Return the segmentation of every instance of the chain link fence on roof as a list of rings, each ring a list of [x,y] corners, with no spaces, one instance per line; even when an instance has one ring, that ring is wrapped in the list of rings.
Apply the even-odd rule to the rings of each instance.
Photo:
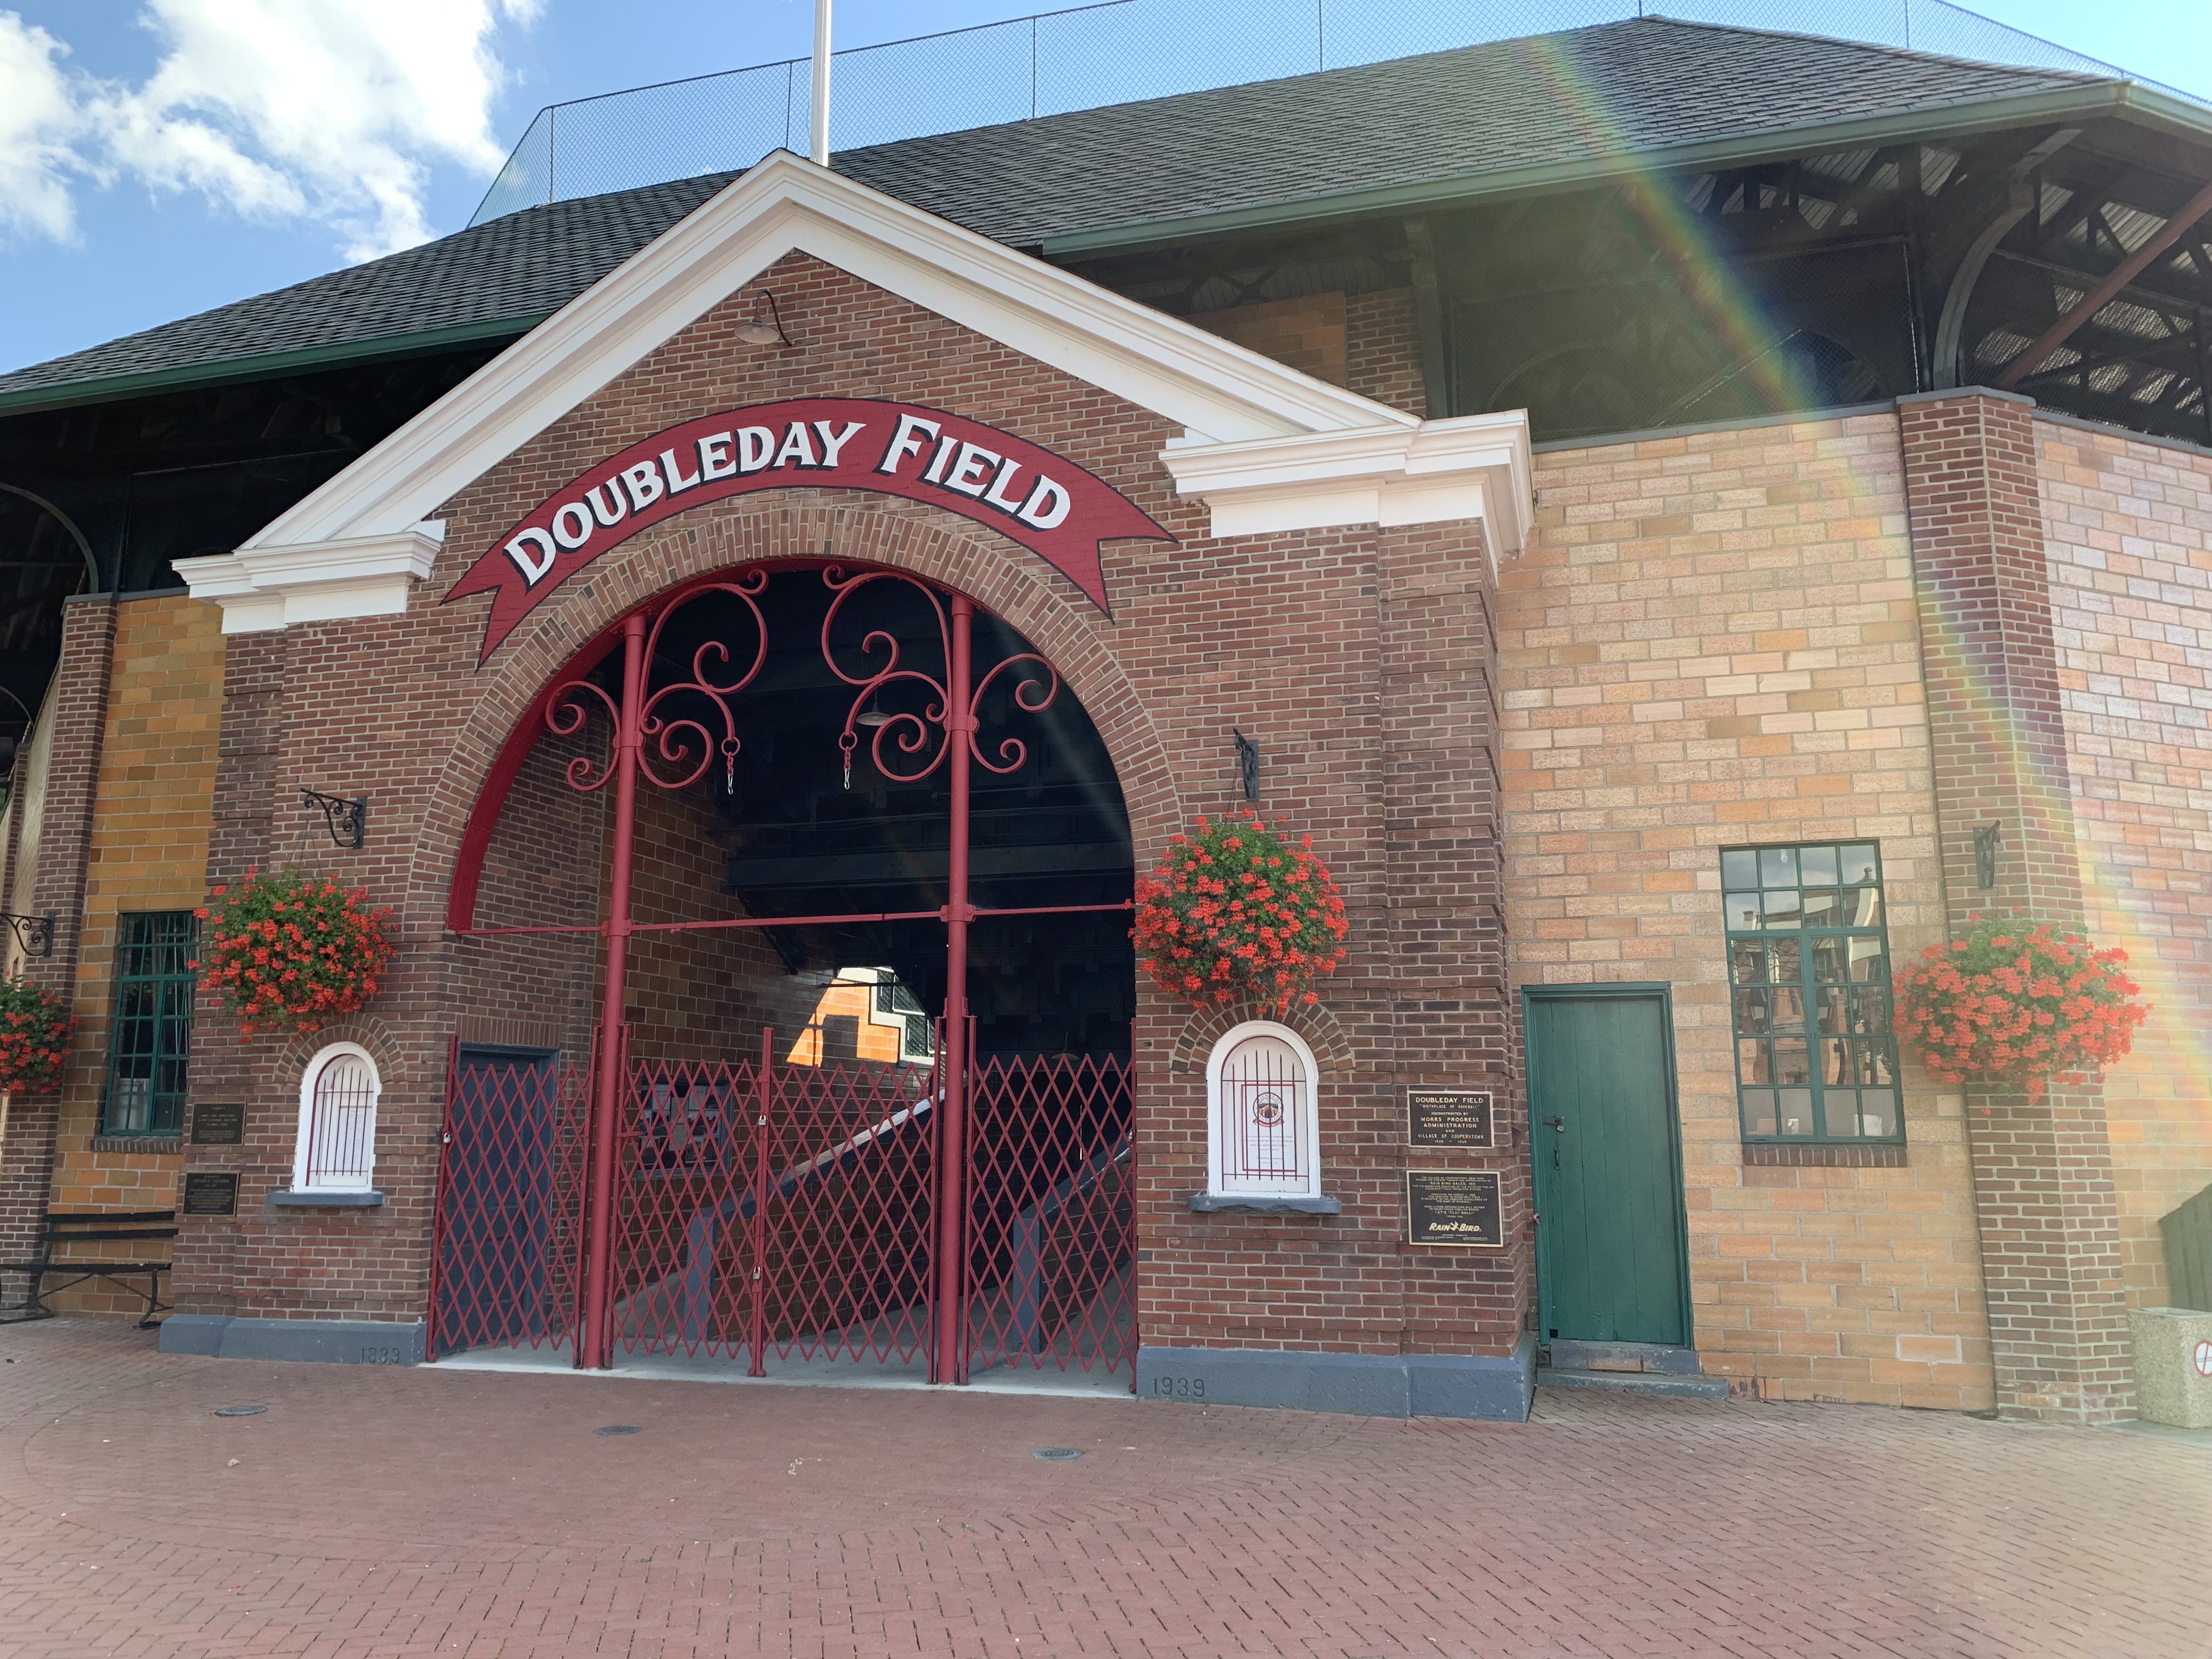
[[[1689,21],[1813,34],[2004,64],[2130,79],[2199,104],[2212,101],[2166,87],[1942,0],[1448,0],[1413,6],[1380,7],[1370,0],[1236,0],[1226,5],[1179,0],[1105,0],[1099,3],[836,53],[831,148],[840,150],[1657,15]],[[811,125],[811,63],[799,58],[550,106],[538,112],[475,212],[473,226],[533,205],[745,167],[778,147],[804,153]]]

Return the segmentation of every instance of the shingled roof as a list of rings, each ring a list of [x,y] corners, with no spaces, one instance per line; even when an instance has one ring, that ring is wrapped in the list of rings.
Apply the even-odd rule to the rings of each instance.
[[[1986,124],[1995,109],[2127,85],[2069,72],[2002,67],[1844,41],[1645,18],[1269,82],[1136,102],[853,150],[835,158],[839,171],[939,216],[1017,247],[1048,249],[1077,237],[1099,245],[1219,225],[1345,212],[1388,198],[1445,200],[1504,179],[1568,179],[1642,158],[1691,164],[1711,150],[1822,132],[1842,140],[1880,123]],[[717,174],[527,209],[416,248],[0,376],[0,410],[122,395],[167,385],[245,376],[520,333],[581,292],[737,176]]]

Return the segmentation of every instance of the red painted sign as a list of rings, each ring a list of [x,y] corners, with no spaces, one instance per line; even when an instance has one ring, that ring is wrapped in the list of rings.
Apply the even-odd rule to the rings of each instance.
[[[494,593],[479,664],[564,580],[636,533],[697,505],[766,489],[829,486],[874,491],[942,506],[1015,539],[1060,571],[1110,617],[1098,546],[1108,538],[1176,540],[1125,496],[1080,466],[1043,447],[981,423],[926,406],[857,398],[806,398],[757,405],[698,418],[659,432],[596,465],[549,497],[495,542],[447,592],[446,603],[482,592]]]

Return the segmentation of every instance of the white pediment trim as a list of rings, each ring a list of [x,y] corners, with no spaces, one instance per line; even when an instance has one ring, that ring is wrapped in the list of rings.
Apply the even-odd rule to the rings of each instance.
[[[427,520],[398,532],[315,543],[273,545],[252,544],[233,553],[175,561],[193,597],[215,602],[222,610],[222,632],[227,635],[270,631],[302,622],[404,614],[413,586],[428,578],[444,541],[445,523]]]
[[[301,544],[396,532],[410,526],[792,252],[803,252],[1045,363],[1164,416],[1206,442],[1419,423],[1413,417],[1322,382],[780,150],[770,155],[262,531],[246,545]]]
[[[1208,445],[1187,442],[1170,446],[1162,455],[1180,493],[1207,502],[1215,536],[1237,536],[1370,522],[1385,527],[1453,520],[1481,520],[1494,573],[1498,558],[1520,553],[1530,523],[1533,501],[1532,459],[1524,410],[1414,422],[1411,426],[1312,434]]]
[[[1318,380],[784,152],[776,151],[229,554],[177,562],[192,593],[223,605],[226,633],[281,628],[293,622],[402,611],[439,545],[423,522],[439,506],[787,255],[801,252],[1172,422],[1182,432],[1163,455],[1182,492],[1206,499],[1219,536],[1324,526],[1484,518],[1493,552],[1517,550],[1528,516],[1528,431],[1521,414],[1430,422]]]

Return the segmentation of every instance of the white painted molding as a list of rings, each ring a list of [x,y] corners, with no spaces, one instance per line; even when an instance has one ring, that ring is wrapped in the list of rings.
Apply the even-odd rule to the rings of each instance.
[[[1420,425],[1413,416],[1322,381],[782,151],[774,153],[253,537],[246,550],[391,536],[403,531],[790,252],[801,251],[1036,359],[1170,419],[1200,445]]]
[[[1202,498],[1211,509],[1212,534],[1226,537],[1361,524],[1395,526],[1457,520],[1480,520],[1492,561],[1520,553],[1533,518],[1532,465],[1526,411],[1514,410],[1414,423],[1210,444],[1172,444],[1161,455],[1181,494]]]
[[[213,601],[222,608],[224,635],[272,631],[296,623],[403,614],[413,585],[427,578],[444,541],[444,522],[423,521],[395,533],[309,544],[264,545],[250,543],[237,552],[175,561],[174,565],[193,598]]]

